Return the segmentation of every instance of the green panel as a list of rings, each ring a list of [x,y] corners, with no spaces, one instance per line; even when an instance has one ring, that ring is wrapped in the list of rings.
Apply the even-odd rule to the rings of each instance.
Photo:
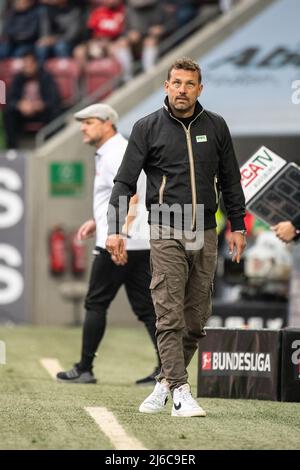
[[[84,164],[81,162],[52,162],[49,166],[49,172],[50,194],[53,196],[79,196],[83,193],[84,183]]]

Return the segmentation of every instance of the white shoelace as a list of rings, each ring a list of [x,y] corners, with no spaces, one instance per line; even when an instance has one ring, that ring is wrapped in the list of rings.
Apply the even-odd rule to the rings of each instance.
[[[191,406],[191,405],[194,407],[199,408],[199,404],[197,402],[193,397],[190,391],[186,390],[182,392],[181,391],[180,398],[181,399],[187,403]]]

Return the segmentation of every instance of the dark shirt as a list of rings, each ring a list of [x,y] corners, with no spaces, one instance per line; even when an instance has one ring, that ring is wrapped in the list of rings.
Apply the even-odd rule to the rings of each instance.
[[[40,13],[41,11],[39,7],[31,7],[25,11],[19,12],[13,10],[8,16],[4,24],[3,32],[3,36],[11,43],[16,44],[33,44],[41,35],[41,18]]]
[[[53,119],[59,115],[60,109],[60,98],[59,94],[58,89],[54,80],[51,75],[47,72],[41,69],[40,69],[35,77],[28,77],[21,73],[17,74],[14,79],[10,88],[7,103],[7,107],[10,109],[16,109],[18,103],[22,98],[26,89],[28,82],[31,82],[33,80],[38,83],[39,87],[39,92],[40,96],[51,119]]]

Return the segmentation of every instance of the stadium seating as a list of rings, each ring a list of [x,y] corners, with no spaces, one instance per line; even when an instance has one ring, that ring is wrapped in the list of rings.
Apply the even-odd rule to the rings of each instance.
[[[122,70],[120,64],[116,59],[107,57],[99,60],[93,60],[87,63],[84,70],[85,86],[85,92],[88,96],[93,93],[101,87],[106,85],[105,89],[99,98],[102,99],[108,95],[113,91],[114,85],[109,83],[112,79],[116,78],[121,77]]]
[[[79,67],[77,63],[74,59],[68,58],[52,58],[47,61],[45,65],[45,69],[52,75],[56,82],[59,90],[62,101],[63,107],[68,107],[73,105],[77,100],[79,96],[79,81],[80,71]]]
[[[12,59],[5,59],[0,61],[0,77],[5,83],[7,88],[9,88],[14,76],[21,70],[22,66],[22,59],[14,59],[10,58]]]

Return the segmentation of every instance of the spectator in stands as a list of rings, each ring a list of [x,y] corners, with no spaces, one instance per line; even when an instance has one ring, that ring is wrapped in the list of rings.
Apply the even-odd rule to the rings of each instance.
[[[90,13],[87,20],[87,25],[89,38],[88,41],[77,46],[74,51],[74,56],[82,68],[88,59],[98,59],[109,56],[114,55],[118,58],[121,64],[123,63],[122,59],[123,55],[118,53],[119,49],[125,46],[123,44],[124,40],[120,37],[124,34],[125,18],[125,6],[123,0],[102,0],[101,6],[94,8]],[[126,67],[126,60],[124,64]]]
[[[3,20],[9,9],[9,4],[8,0],[2,0],[4,1],[0,2],[0,34],[2,34],[2,30]]]
[[[12,57],[20,57],[25,53],[33,49],[35,43],[41,35],[41,10],[39,6],[36,6],[34,0],[14,0],[13,9],[9,12],[3,24],[2,40],[0,43],[0,59]]]
[[[154,64],[158,55],[158,43],[165,32],[164,23],[164,10],[162,4],[157,0],[127,0],[126,23],[127,32],[126,37],[128,42],[127,46],[126,55],[123,59],[128,61],[127,70],[132,68],[133,59],[141,59],[142,66],[144,71],[148,71]],[[128,54],[131,48],[132,54]],[[128,79],[132,75],[129,72]]]
[[[300,237],[300,218],[299,216],[297,217],[291,221],[283,221],[274,226],[270,227],[274,232],[278,238],[284,242],[288,243],[292,241],[298,240]]]
[[[165,9],[167,13],[168,17],[173,18],[172,24],[176,27],[180,28],[192,20],[197,16],[199,8],[202,2],[198,0],[165,0],[164,5]]]
[[[48,123],[58,115],[60,110],[60,97],[55,83],[51,75],[42,69],[39,65],[37,59],[33,53],[29,52],[23,57],[23,70],[15,76],[8,95],[7,104],[4,115],[4,122],[6,131],[8,148],[18,148],[18,138],[19,132],[24,124],[29,123],[40,123],[43,125]]]
[[[42,37],[39,39],[37,53],[39,58],[42,63],[51,56],[58,57],[70,57],[73,49],[78,40],[81,29],[81,12],[79,8],[71,4],[70,0],[43,0],[45,7],[45,12],[43,16],[42,29]]]
[[[168,15],[173,14],[175,18],[177,27],[181,27],[193,20],[197,15],[201,15],[201,11],[202,7],[209,6],[215,6],[219,8],[220,13],[227,13],[233,6],[233,4],[238,2],[238,0],[232,1],[234,0],[165,0],[165,7],[167,11]]]

